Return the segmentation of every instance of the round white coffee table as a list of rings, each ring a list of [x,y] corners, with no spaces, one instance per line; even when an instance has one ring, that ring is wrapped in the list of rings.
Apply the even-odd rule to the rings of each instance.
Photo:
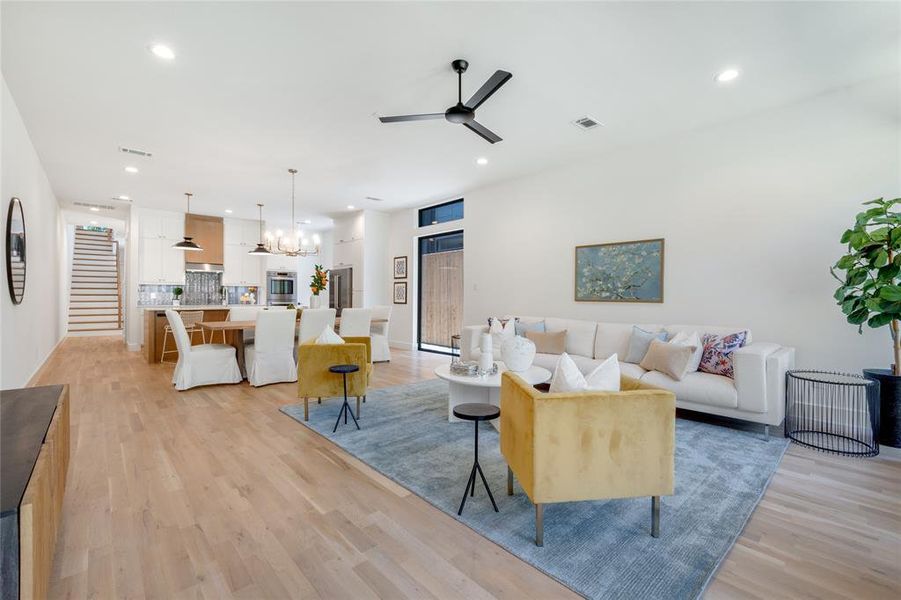
[[[465,376],[451,374],[449,364],[442,365],[433,370],[436,376],[447,381],[449,385],[448,418],[449,422],[456,422],[461,420],[453,416],[453,408],[459,404],[470,403],[489,403],[500,407],[500,400],[501,374],[507,370],[503,362],[498,362],[498,373],[490,376]],[[531,385],[547,382],[551,377],[551,372],[543,367],[532,366],[528,370],[516,373]],[[499,420],[495,419],[490,422],[499,430]]]

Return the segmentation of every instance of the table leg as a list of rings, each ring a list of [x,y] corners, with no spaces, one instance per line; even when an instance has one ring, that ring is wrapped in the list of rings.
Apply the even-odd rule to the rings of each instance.
[[[233,345],[236,349],[236,356],[239,369],[243,378],[247,378],[245,363],[244,348],[244,339],[243,330],[239,329],[235,329],[232,337]]]

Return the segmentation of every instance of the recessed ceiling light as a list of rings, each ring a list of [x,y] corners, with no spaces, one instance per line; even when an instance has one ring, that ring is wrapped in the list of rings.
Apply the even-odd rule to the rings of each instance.
[[[90,223],[92,225],[96,225],[99,223],[95,220],[91,220]]]
[[[347,209],[350,210],[354,210],[355,208],[355,206],[353,205],[347,205]]]
[[[734,68],[729,68],[722,71],[715,76],[715,81],[719,83],[725,83],[730,82],[736,79],[740,74],[738,70]]]
[[[485,157],[480,157],[476,159],[476,163],[479,165],[485,165],[488,163],[488,159]]]
[[[172,49],[167,46],[163,44],[154,44],[150,46],[150,51],[156,56],[162,59],[167,60],[172,60],[175,58],[175,54]]]
[[[138,168],[137,168],[133,166],[125,166],[124,170],[129,173],[137,173],[139,172]]]
[[[124,201],[128,201],[130,199],[129,196],[125,195],[119,195],[117,198],[120,200]]]
[[[94,206],[93,206],[89,209],[93,212],[99,212],[100,209],[98,207]]]
[[[302,224],[306,224],[308,225],[312,223],[312,220],[310,219],[306,219],[301,221]]]
[[[233,210],[231,209],[225,209],[224,213],[225,212],[227,214],[232,214],[233,212]]]

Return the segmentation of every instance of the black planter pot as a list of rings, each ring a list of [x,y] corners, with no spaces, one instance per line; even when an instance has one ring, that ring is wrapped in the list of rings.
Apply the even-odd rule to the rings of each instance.
[[[880,385],[880,404],[881,408],[880,421],[879,443],[901,449],[901,376],[895,376],[890,369],[865,369],[863,372],[865,377],[878,381]]]

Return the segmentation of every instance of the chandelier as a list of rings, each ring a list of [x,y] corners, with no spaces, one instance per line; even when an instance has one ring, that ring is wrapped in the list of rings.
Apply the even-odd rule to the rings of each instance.
[[[293,257],[320,256],[321,239],[318,234],[314,234],[308,239],[301,230],[296,228],[295,213],[295,178],[297,170],[292,168],[287,170],[291,174],[292,182],[292,214],[291,223],[294,230],[287,235],[280,230],[276,231],[274,236],[267,232],[265,244],[266,250],[272,254]]]

